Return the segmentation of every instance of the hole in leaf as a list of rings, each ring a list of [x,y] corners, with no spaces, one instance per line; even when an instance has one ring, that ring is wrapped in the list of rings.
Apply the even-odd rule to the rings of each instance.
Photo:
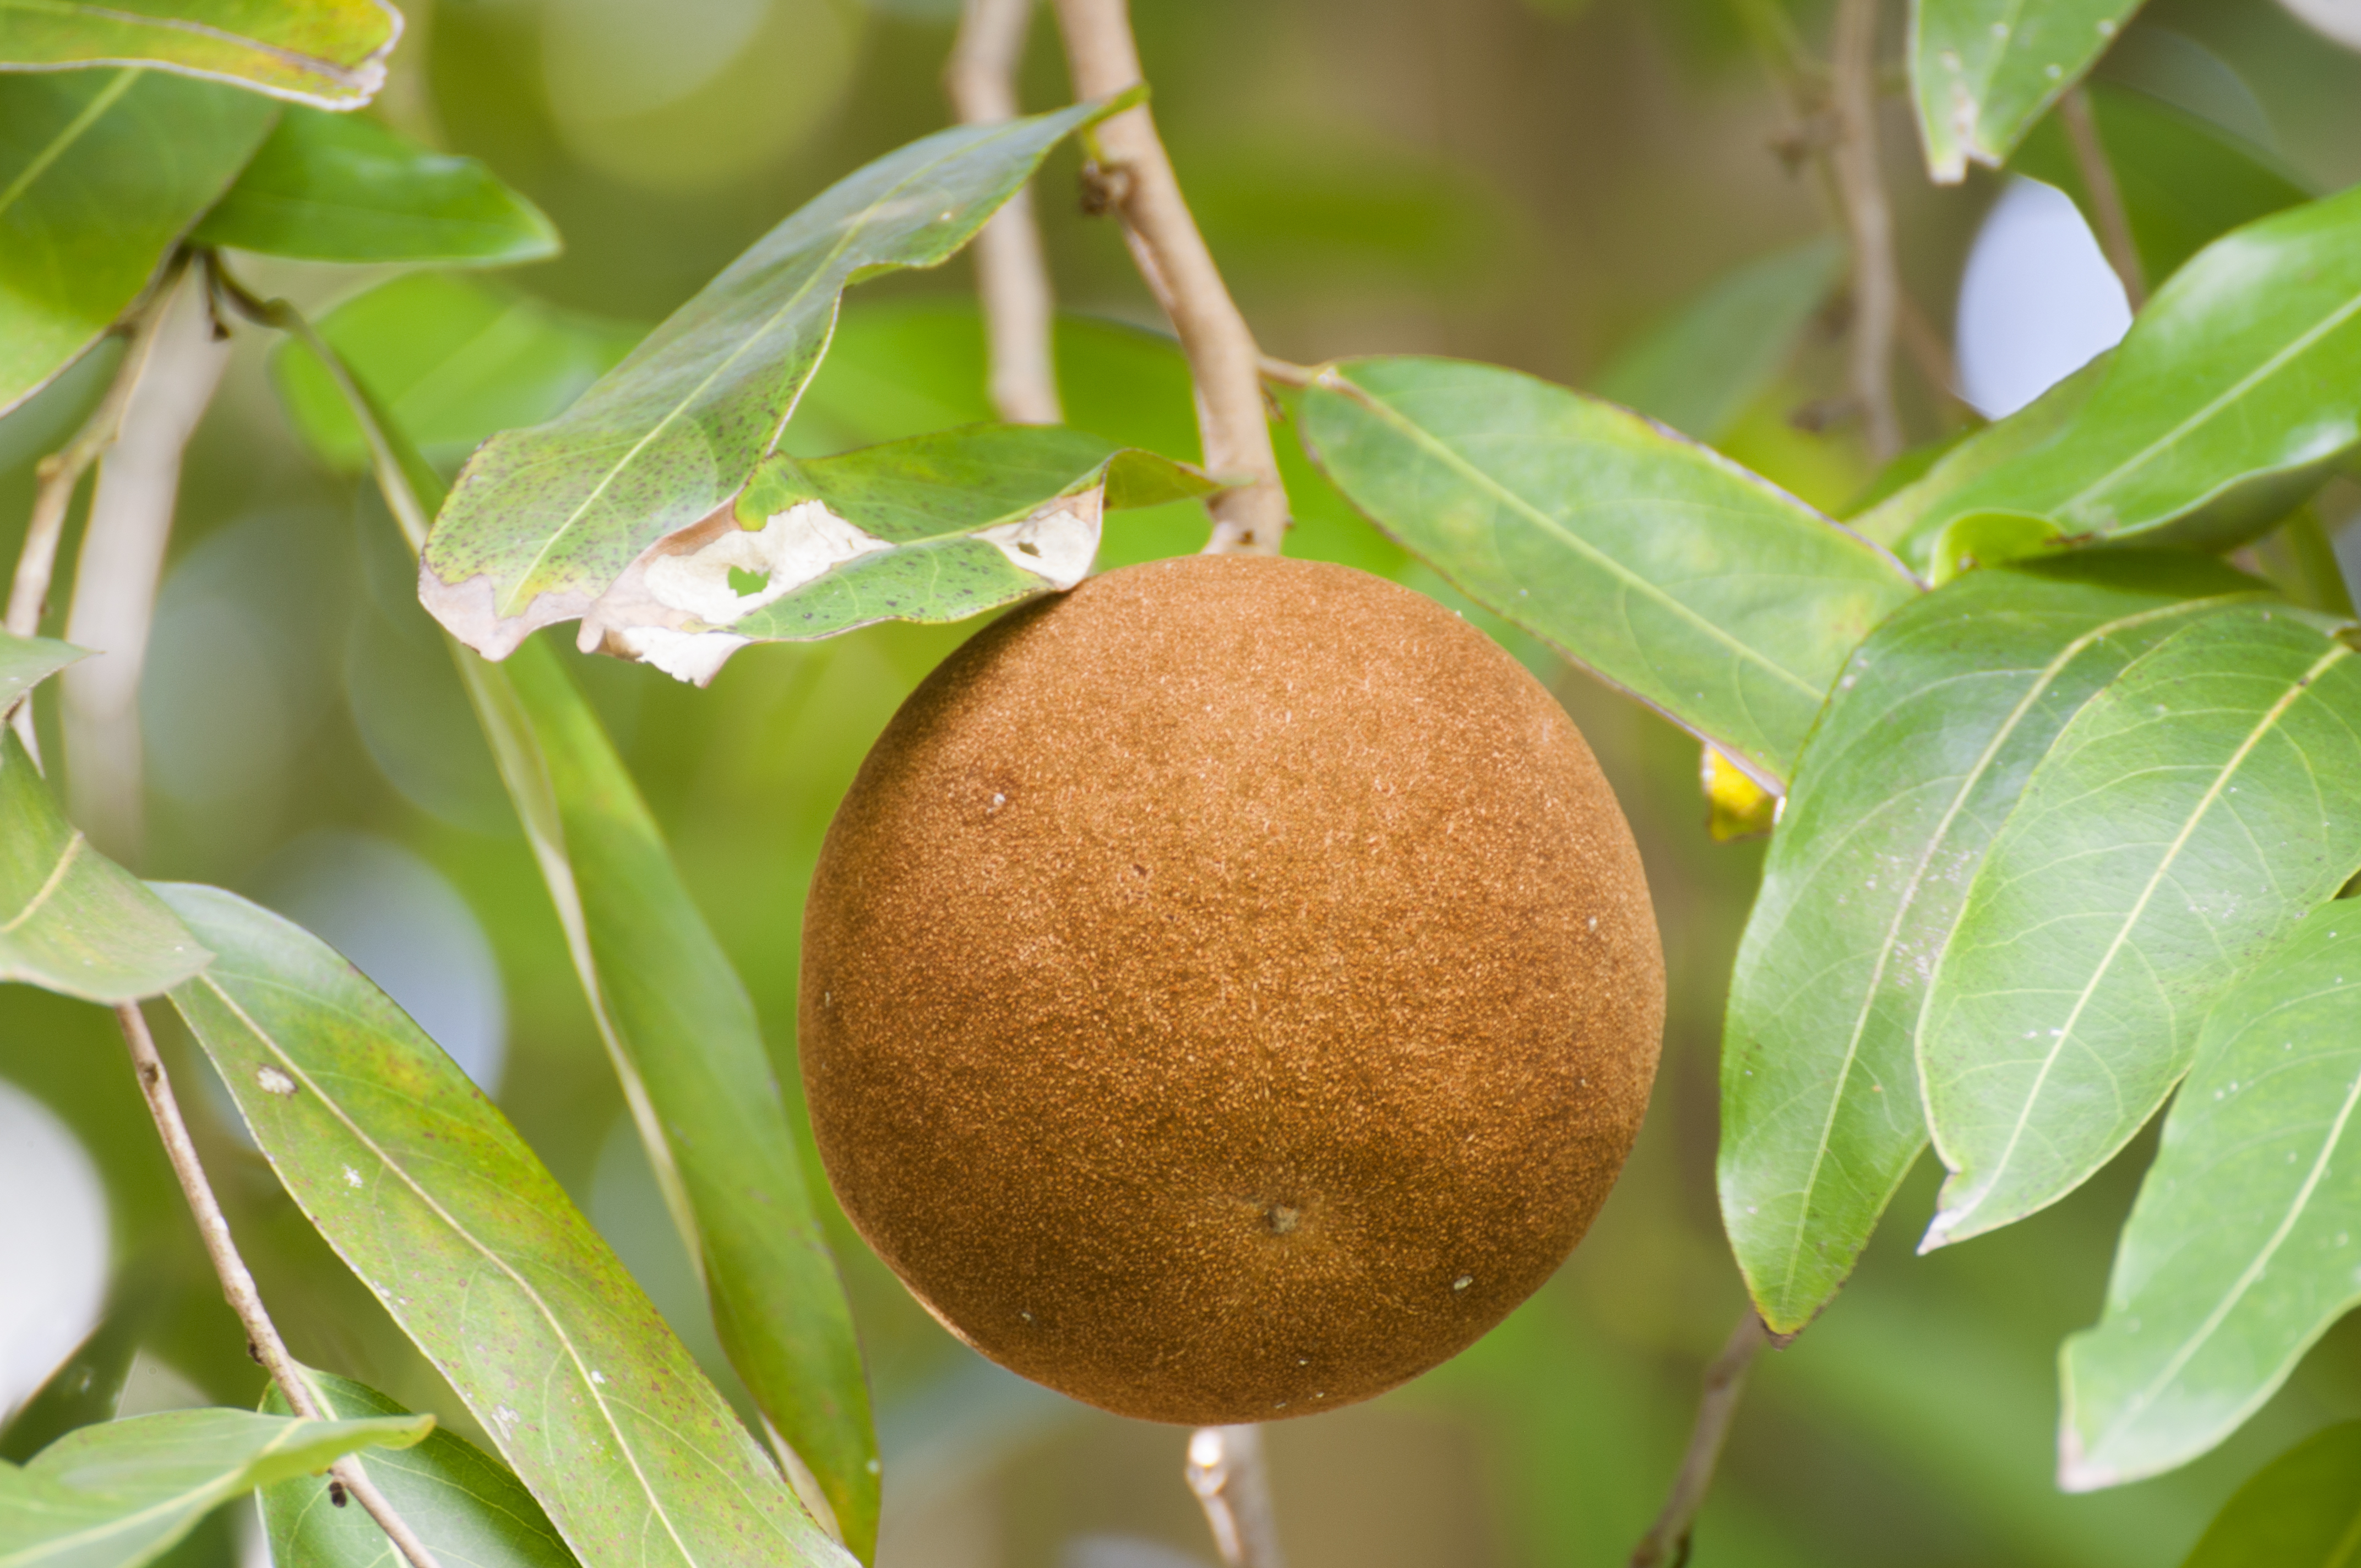
[[[1036,544],[1027,541],[1018,541],[1016,547],[1020,552],[1029,556],[1038,557],[1041,553]]]
[[[727,585],[732,592],[742,597],[759,594],[767,587],[769,574],[753,572],[732,566],[727,570]]]

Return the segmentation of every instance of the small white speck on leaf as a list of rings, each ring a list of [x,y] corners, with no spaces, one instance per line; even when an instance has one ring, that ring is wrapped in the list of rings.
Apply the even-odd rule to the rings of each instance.
[[[1473,1283],[1473,1277],[1463,1275],[1454,1281],[1451,1288],[1455,1292],[1466,1291]]]
[[[349,1187],[358,1189],[364,1185],[364,1180],[360,1173],[354,1168],[348,1165],[343,1168],[343,1174]]]
[[[293,1096],[298,1087],[289,1075],[273,1066],[265,1066],[257,1072],[257,1082],[262,1090],[275,1096],[283,1097]]]

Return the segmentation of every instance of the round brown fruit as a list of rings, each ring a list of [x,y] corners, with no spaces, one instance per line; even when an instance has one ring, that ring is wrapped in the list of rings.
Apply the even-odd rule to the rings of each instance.
[[[1444,609],[1391,583],[1334,565],[1205,555],[1117,570],[1004,618],[949,658],[903,706],[866,761],[831,827],[813,883],[802,949],[801,1058],[819,1149],[847,1215],[924,1305],[977,1350],[1020,1374],[1110,1411],[1168,1422],[1237,1422],[1311,1413],[1376,1395],[1461,1351],[1542,1283],[1576,1243],[1614,1181],[1643,1114],[1664,1009],[1662,954],[1640,860],[1616,799],[1565,711],[1519,663]]]

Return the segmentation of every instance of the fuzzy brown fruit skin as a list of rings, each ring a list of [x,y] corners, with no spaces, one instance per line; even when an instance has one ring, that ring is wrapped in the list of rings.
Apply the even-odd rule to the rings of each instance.
[[[1656,1063],[1664,1003],[1662,954],[1641,862],[1619,805],[1565,711],[1513,658],[1426,598],[1334,565],[1202,555],[1117,570],[1005,618],[955,652],[904,705],[866,761],[828,834],[805,920],[800,1053],[819,1151],[851,1222],[924,1304],[982,1353],[1026,1376],[1116,1413],[1175,1423],[1241,1422],[1315,1412],[1376,1395],[1464,1349],[1542,1283],[1573,1247],[1607,1194],[1638,1130]]]

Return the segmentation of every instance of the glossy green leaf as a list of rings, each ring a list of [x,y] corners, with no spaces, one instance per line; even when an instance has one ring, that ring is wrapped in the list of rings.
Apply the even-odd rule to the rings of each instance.
[[[1873,625],[1915,596],[1917,585],[1884,553],[1720,456],[1611,405],[1504,368],[1443,359],[1402,357],[1349,360],[1323,370],[1301,404],[1304,444],[1345,494],[1383,529],[1473,598],[1710,741],[1759,782],[1780,787],[1849,652]]]
[[[159,891],[222,957],[171,996],[236,1101],[251,1134],[300,1208],[459,1394],[588,1568],[847,1563],[851,1560],[818,1527],[628,1273],[501,1115],[419,1028],[336,954],[290,923],[222,891],[182,884]]]
[[[37,637],[22,638],[0,630],[0,715],[12,710],[20,697],[49,675],[89,654],[87,651],[59,641]]]
[[[584,638],[703,685],[734,652],[756,641],[812,641],[888,619],[937,623],[963,620],[1045,591],[1071,589],[1088,574],[1098,551],[1104,510],[1190,499],[1220,488],[1195,469],[1062,427],[989,424],[965,427],[811,461],[778,455],[759,469],[732,510],[666,539],[625,573],[585,619]]]
[[[1913,0],[1908,51],[1912,90],[1929,172],[1940,182],[1962,180],[1970,160],[1999,167],[2049,105],[2084,74],[2139,5],[2137,0]]]
[[[489,663],[450,644],[566,931],[577,969],[673,1216],[705,1285],[719,1340],[761,1409],[799,1497],[865,1560],[874,1552],[880,1475],[863,1369],[846,1299],[804,1185],[802,1166],[749,998],[675,870],[653,821],[596,718],[546,646],[529,644],[504,666]],[[380,490],[406,532],[422,535],[440,483],[404,435],[356,384],[353,414],[369,424]]]
[[[1977,510],[2010,510],[1951,506],[1952,498],[1980,483],[1986,475],[2048,444],[2067,427],[2103,378],[2110,356],[2103,355],[2056,384],[2030,404],[2005,418],[1978,429],[1940,454],[1923,473],[1850,518],[1849,525],[1866,537],[1891,547],[1914,571],[1931,574],[1936,542],[1950,519]]]
[[[232,1409],[203,1409],[170,1411],[77,1429],[42,1451],[23,1468],[0,1464],[0,1568],[137,1568],[169,1549],[215,1507],[260,1486],[324,1467],[341,1456],[365,1447],[401,1448],[418,1442],[434,1425],[428,1416],[330,1421],[302,1420]]]
[[[1789,361],[1805,329],[1828,299],[1844,271],[1844,248],[1833,236],[1824,236],[1752,261],[1721,277],[1610,363],[1589,389],[1702,442],[1716,443],[1765,389]]]
[[[511,1472],[461,1437],[440,1428],[400,1453],[371,1455],[367,1466],[369,1478],[445,1568],[575,1568],[576,1561],[538,1502]],[[265,1486],[259,1498],[273,1568],[406,1568],[387,1536],[362,1508],[335,1503],[325,1476],[299,1475]],[[366,1385],[314,1372],[310,1382],[329,1416],[346,1420],[397,1417],[402,1407]],[[284,1398],[275,1387],[265,1399],[266,1412],[287,1414]]]
[[[2171,1468],[2212,1448],[2245,1420],[2285,1379],[2305,1350],[2361,1297],[2361,904],[2338,900],[2317,911],[2214,1006],[2118,1248],[2103,1321],[2066,1345],[2060,1479],[2073,1490],[2113,1485]]]
[[[149,284],[176,243],[225,190],[270,128],[275,111],[262,99],[153,71],[124,71],[0,75],[0,415],[15,408],[84,353]],[[18,27],[22,0],[0,0],[0,22]]]
[[[642,334],[637,327],[562,310],[537,299],[466,277],[423,271],[396,279],[343,302],[314,323],[324,339],[432,463],[447,472],[500,429],[553,417],[622,358]],[[272,377],[292,423],[314,452],[334,467],[356,472],[368,466],[369,448],[326,369],[302,342],[289,338],[273,350]]]
[[[1928,576],[1935,585],[1942,586],[1971,571],[2005,565],[2062,548],[2066,542],[2055,524],[2043,518],[2003,511],[1969,513],[1950,520],[1940,532],[1934,545]]]
[[[1937,961],[1919,1030],[1918,1057],[1935,1145],[1952,1173],[1924,1245],[1943,1245],[2009,1223],[2070,1192],[2130,1140],[2190,1065],[2204,1014],[2222,993],[2361,867],[2361,661],[2323,619],[2287,608],[2235,607],[2180,630],[2141,658],[2078,713],[2040,763],[1975,875],[1949,942]]]
[[[2000,510],[2041,514],[2069,533],[2219,549],[2252,537],[2280,519],[2361,442],[2361,187],[2252,224],[2211,245],[2156,293],[2058,433],[1950,492],[1910,524],[1917,537],[1964,512]]]
[[[385,63],[401,32],[401,16],[386,0],[110,0],[104,5],[77,0],[0,0],[0,71],[54,71],[96,65],[151,66],[326,108],[351,108],[368,102],[385,82]]]
[[[1929,973],[1960,913],[1969,880],[2037,763],[2072,717],[2136,656],[2235,596],[2268,597],[2263,586],[2202,557],[2128,554],[1972,573],[1896,612],[1855,652],[1804,754],[1770,850],[1731,981],[1723,1050],[1719,1185],[1725,1224],[1759,1311],[1775,1332],[1800,1330],[1842,1285],[1899,1183],[1927,1142],[1913,1044]]]
[[[541,212],[472,158],[435,153],[363,115],[291,106],[220,203],[202,220],[192,236],[194,243],[306,259],[351,263],[509,264],[548,258],[561,248],[555,228]]]
[[[826,346],[844,286],[878,271],[947,260],[1022,185],[1058,141],[1122,105],[1114,99],[1021,120],[946,130],[890,153],[833,186],[759,240],[558,419],[494,438],[462,471],[425,550],[421,598],[457,638],[492,657],[506,657],[537,627],[581,616],[650,545],[715,513],[742,488],[776,440]]]
[[[2146,279],[2152,286],[2167,279],[2207,244],[2239,226],[2311,200],[2312,193],[2271,154],[2224,128],[2134,89],[2098,81],[2088,87],[2092,114],[2118,189]],[[2065,131],[2053,114],[2036,128],[2011,160],[2011,168],[2068,192],[2095,229],[2100,222]]]
[[[163,992],[203,967],[212,957],[144,884],[98,852],[66,819],[13,729],[0,734],[0,981],[21,981],[83,1000],[112,1003]]]
[[[2361,1556],[2361,1421],[2350,1421],[2326,1428],[2281,1455],[2242,1486],[2207,1529],[2180,1568],[2350,1568]]]
[[[681,880],[653,820],[594,715],[549,648],[532,642],[500,666],[459,651],[461,671],[544,873],[588,995],[669,1204],[703,1278],[721,1344],[785,1447],[815,1481],[844,1540],[863,1561],[873,1553],[881,1490],[867,1384],[844,1292],[809,1199],[792,1130],[749,997]]]

